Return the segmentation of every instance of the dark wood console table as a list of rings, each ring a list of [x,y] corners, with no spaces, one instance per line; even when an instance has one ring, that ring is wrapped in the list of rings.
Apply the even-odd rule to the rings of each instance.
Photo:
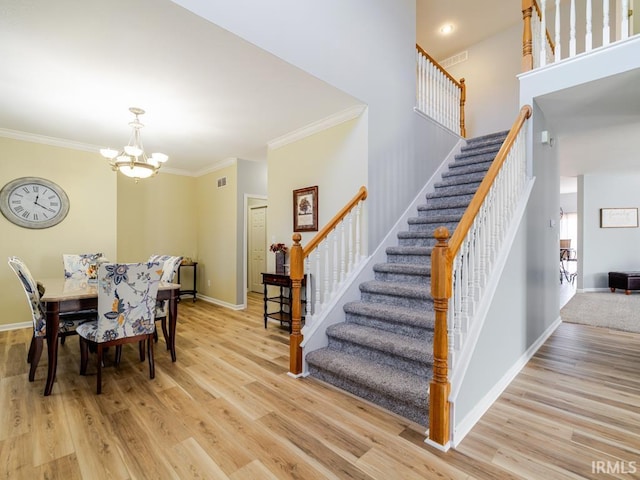
[[[264,324],[267,329],[267,321],[270,319],[279,321],[281,325],[288,322],[290,334],[292,331],[291,311],[292,295],[291,280],[289,275],[285,274],[269,273],[262,273],[262,282],[264,286]],[[301,290],[302,310],[301,314],[303,319],[304,308],[306,295],[305,293],[306,279],[306,274],[301,281]],[[269,296],[269,286],[274,286],[279,288],[279,294],[274,296]],[[268,306],[277,305],[277,310],[271,312]]]
[[[181,264],[178,269],[177,276],[177,283],[181,283],[181,272],[182,268],[189,267],[193,267],[193,278],[192,289],[186,290],[180,290],[179,295],[181,296],[187,294],[193,295],[193,302],[197,301],[196,300],[196,288],[197,282],[196,284],[197,276],[197,262],[192,262],[194,263],[189,263]]]

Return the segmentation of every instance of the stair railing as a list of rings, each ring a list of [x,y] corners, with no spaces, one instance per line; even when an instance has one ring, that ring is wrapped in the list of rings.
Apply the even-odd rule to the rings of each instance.
[[[362,206],[367,197],[367,189],[363,185],[357,193],[318,233],[304,248],[300,245],[301,235],[295,232],[292,237],[293,244],[290,250],[290,274],[292,289],[292,302],[291,309],[292,331],[290,338],[290,374],[296,376],[302,374],[302,350],[301,345],[303,338],[301,331],[302,304],[301,293],[302,279],[307,275],[305,293],[305,324],[309,325],[318,320],[332,297],[338,290],[340,286],[357,267],[364,257],[361,246],[362,230]]]
[[[446,227],[437,227],[435,234],[437,241],[431,256],[431,286],[435,315],[433,379],[430,385],[429,429],[429,440],[437,445],[447,445],[450,439],[450,389],[449,372],[454,368],[456,354],[462,350],[466,334],[491,273],[496,256],[526,183],[525,121],[531,116],[531,106],[524,106],[451,237]]]
[[[568,58],[574,57],[578,54],[576,36],[578,15],[582,18],[583,12],[577,12],[575,0],[570,0],[568,21],[561,17],[561,0],[522,0],[523,26],[523,46],[522,67],[523,71],[527,71],[544,66],[551,63],[558,62],[562,59],[561,44],[561,35],[563,31],[568,33]],[[586,0],[584,14],[584,30],[585,34],[584,45],[584,52],[589,52],[594,48],[593,39],[593,27],[602,28],[602,41],[600,46],[605,46],[611,44],[611,36],[609,0],[602,0],[602,20],[597,19],[594,25],[593,0]],[[622,0],[621,5],[622,12],[618,36],[621,41],[629,37],[629,0]],[[547,27],[547,6],[553,7],[554,42],[551,37]]]
[[[466,136],[464,107],[466,100],[466,87],[464,79],[457,81],[435,60],[416,44],[417,79],[416,86],[417,108],[430,117],[462,137]]]

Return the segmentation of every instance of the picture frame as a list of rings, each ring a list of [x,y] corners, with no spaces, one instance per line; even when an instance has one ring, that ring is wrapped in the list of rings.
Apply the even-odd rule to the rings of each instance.
[[[293,216],[294,232],[318,231],[318,186],[314,186],[293,190]]]
[[[639,226],[638,221],[638,208],[600,208],[600,228],[636,228]]]

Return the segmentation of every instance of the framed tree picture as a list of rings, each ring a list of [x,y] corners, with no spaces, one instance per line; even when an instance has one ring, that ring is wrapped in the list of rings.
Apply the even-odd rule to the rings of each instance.
[[[318,231],[318,186],[315,186],[298,189],[293,191],[293,214],[294,232]]]

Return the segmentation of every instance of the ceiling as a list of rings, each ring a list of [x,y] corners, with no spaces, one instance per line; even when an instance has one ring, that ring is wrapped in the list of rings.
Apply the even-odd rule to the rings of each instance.
[[[55,0],[0,0],[0,135],[10,136],[18,132],[75,142],[77,147],[95,151],[100,147],[122,147],[129,139],[130,106],[144,108],[142,138],[146,150],[167,153],[171,158],[162,170],[198,175],[233,157],[259,161],[266,159],[267,143],[289,133],[361,103],[356,99],[167,0]],[[630,139],[640,126],[640,74],[633,72],[604,81],[596,82],[546,96],[538,102],[554,129],[553,134],[562,146],[561,175],[573,176],[602,167],[604,157],[626,169],[636,168],[640,150]],[[417,0],[417,42],[436,58],[441,60],[520,22],[519,5],[511,0],[447,0]],[[440,25],[451,22],[455,30],[446,38],[439,33]],[[596,137],[604,140],[597,147],[593,144]],[[495,14],[515,10],[513,14]]]

